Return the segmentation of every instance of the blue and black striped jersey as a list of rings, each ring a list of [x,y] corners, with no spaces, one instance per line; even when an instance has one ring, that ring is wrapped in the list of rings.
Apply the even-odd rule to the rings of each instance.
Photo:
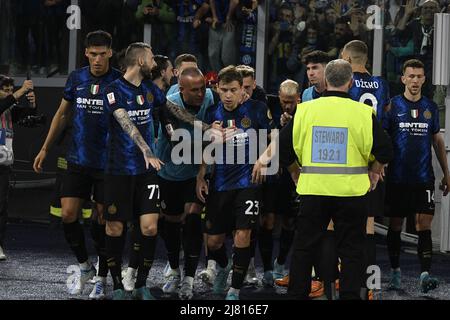
[[[67,154],[67,161],[79,165],[92,168],[104,169],[106,158],[106,150],[107,128],[104,110],[103,90],[109,84],[121,76],[121,72],[115,69],[110,69],[104,76],[98,77],[91,74],[89,66],[73,71],[69,76],[64,91],[64,99],[72,104],[72,128],[69,139],[69,144]]]
[[[394,159],[390,162],[387,172],[387,178],[389,182],[414,184],[419,183],[428,183],[434,181],[434,176],[432,164],[432,153],[431,148],[433,141],[433,136],[440,131],[438,106],[428,98],[422,97],[418,102],[411,102],[402,95],[392,98],[390,110],[386,113],[383,126],[391,138],[394,150]]]
[[[224,191],[247,188],[254,188],[258,186],[251,183],[251,177],[253,166],[251,152],[258,148],[260,139],[267,139],[267,135],[259,136],[259,129],[265,129],[267,133],[270,133],[271,125],[270,114],[265,104],[251,99],[245,102],[232,111],[227,111],[224,107],[221,101],[215,106],[208,109],[205,119],[206,123],[212,123],[215,121],[222,121],[225,127],[235,126],[239,130],[231,140],[224,144],[223,149],[222,158],[219,160],[216,154],[216,162],[214,169],[211,188],[215,191]],[[255,130],[255,136],[257,140],[251,140],[250,129]]]
[[[377,115],[377,119],[381,122],[383,119],[384,109],[389,103],[390,98],[389,93],[389,88],[388,84],[385,80],[380,77],[372,76],[368,73],[354,72],[353,77],[354,82],[352,87],[350,88],[349,93],[351,99],[365,104],[373,107]]]
[[[142,152],[132,139],[122,128],[113,115],[114,111],[121,109],[125,109],[129,117],[139,131],[145,141],[154,152],[155,138],[153,113],[154,109],[166,105],[166,99],[164,93],[151,81],[143,82],[137,87],[121,77],[109,85],[105,90],[105,99],[108,122],[107,162],[106,169],[106,173],[116,175],[138,175],[147,171],[144,158]]]

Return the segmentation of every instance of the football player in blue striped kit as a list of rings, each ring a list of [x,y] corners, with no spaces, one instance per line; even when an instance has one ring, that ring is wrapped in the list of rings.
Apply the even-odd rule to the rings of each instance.
[[[109,269],[113,279],[113,300],[125,300],[125,293],[121,277],[122,256],[125,240],[126,231],[124,227],[128,221],[139,218],[141,236],[140,238],[139,263],[135,286],[132,294],[135,299],[144,300],[150,300],[154,299],[146,285],[148,274],[153,262],[156,244],[157,224],[160,208],[160,191],[157,173],[164,163],[154,155],[155,134],[153,127],[153,113],[167,110],[179,120],[194,124],[195,117],[186,110],[178,107],[166,99],[163,92],[151,81],[151,72],[155,65],[154,57],[150,45],[143,43],[133,43],[127,49],[125,57],[125,64],[127,68],[124,76],[111,83],[105,90],[106,114],[108,126],[107,158],[105,172],[105,192],[106,248]],[[206,130],[211,127],[202,123],[202,129]]]
[[[226,300],[239,300],[239,292],[244,280],[251,257],[250,239],[259,219],[260,192],[257,184],[252,183],[252,176],[253,163],[251,163],[251,144],[260,142],[251,141],[249,130],[270,130],[270,121],[267,108],[263,103],[250,99],[241,104],[243,92],[243,83],[242,76],[234,66],[230,66],[221,70],[219,74],[219,93],[221,100],[217,105],[208,109],[205,119],[206,123],[220,122],[232,130],[240,129],[223,147],[223,153],[216,152],[216,156],[209,189],[205,180],[206,164],[202,165],[197,176],[197,195],[203,202],[207,194],[206,205],[206,227],[208,235],[208,244],[209,256],[217,262],[218,271],[213,288],[213,292],[219,294],[225,291],[228,276],[231,266],[233,270],[231,286],[226,295]],[[228,261],[224,241],[227,233],[234,230],[234,250],[232,267]],[[262,139],[267,139],[266,135],[262,137],[258,135]],[[229,159],[233,158],[230,164]]]
[[[112,55],[112,39],[109,33],[102,31],[95,31],[87,34],[85,43],[86,47],[85,54],[89,61],[89,66],[73,71],[68,78],[61,103],[52,121],[48,135],[39,153],[35,159],[33,167],[36,172],[41,172],[43,163],[50,149],[58,139],[66,127],[72,127],[68,150],[66,155],[67,169],[62,179],[61,193],[62,219],[65,237],[77,259],[80,266],[80,276],[69,290],[70,294],[82,294],[86,281],[96,276],[96,270],[89,261],[82,227],[78,221],[78,214],[86,200],[90,200],[93,189],[93,198],[97,207],[98,217],[93,217],[92,226],[92,232],[99,259],[98,280],[90,297],[95,299],[104,298],[104,288],[108,271],[105,254],[105,226],[102,218],[104,186],[103,175],[106,159],[106,146],[107,128],[103,110],[104,105],[103,96],[103,90],[110,83],[122,75],[119,71],[110,67],[109,60]],[[71,116],[72,122],[68,123]]]
[[[421,89],[425,82],[425,67],[421,61],[413,59],[405,62],[403,66],[403,75],[401,79],[405,87],[404,93],[395,97],[391,100],[390,109],[386,114],[383,126],[390,136],[394,149],[394,158],[387,168],[386,181],[387,195],[386,199],[390,209],[385,213],[389,218],[389,228],[387,238],[387,243],[391,267],[390,288],[395,289],[401,289],[400,255],[401,239],[401,232],[404,218],[412,214],[415,215],[418,238],[418,256],[421,267],[421,274],[419,280],[420,290],[425,293],[436,288],[438,284],[438,280],[430,275],[432,255],[432,247],[431,226],[435,209],[434,198],[435,175],[433,171],[431,147],[433,147],[444,175],[441,182],[441,188],[445,197],[448,193],[450,185],[450,176],[447,162],[444,139],[440,131],[438,107],[433,101],[422,95]]]

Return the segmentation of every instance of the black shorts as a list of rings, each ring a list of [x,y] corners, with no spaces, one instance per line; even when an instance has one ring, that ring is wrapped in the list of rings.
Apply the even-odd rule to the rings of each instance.
[[[83,199],[90,200],[93,194],[92,198],[95,202],[103,204],[104,202],[104,174],[103,170],[90,168],[81,166],[68,162],[67,169],[63,174],[61,184],[61,198],[68,197],[80,198]]]
[[[206,208],[206,217],[205,225],[207,233],[212,235],[228,233],[233,230],[244,229],[254,229],[257,225],[260,206],[260,193],[258,188],[248,188],[242,189],[218,192],[211,192],[207,199]]]
[[[298,212],[298,203],[296,203],[297,194],[295,190],[295,185],[289,185],[278,183],[264,183],[262,187],[262,214],[275,213],[273,214],[282,215],[288,217],[295,217]]]
[[[161,193],[161,208],[163,213],[167,215],[179,215],[184,213],[184,208],[186,203],[197,203],[203,205],[203,203],[197,198],[196,193],[196,178],[191,179],[182,181],[170,181],[159,177],[159,182]]]
[[[50,207],[50,214],[56,217],[62,217],[61,198],[61,188],[63,176],[64,176],[67,169],[63,169],[58,166],[56,172],[56,176],[54,190]],[[86,200],[83,205],[82,209],[82,213],[83,219],[89,219],[92,215],[92,200]],[[59,158],[58,161],[59,164]]]
[[[401,184],[387,183],[386,190],[386,202],[390,209],[386,211],[386,217],[397,217],[404,218],[413,214],[425,214],[434,215],[435,208],[434,197],[434,183],[418,184]]]
[[[124,175],[105,175],[105,211],[104,216],[107,221],[130,221],[144,214],[159,214],[160,210],[160,193],[158,181],[158,176],[152,172],[134,176]]]
[[[61,208],[61,200],[60,202],[61,196],[61,192],[62,178],[64,174],[64,172],[59,171],[62,169],[57,169],[56,173],[56,177],[55,181],[54,190],[51,202],[51,207],[57,208]]]
[[[369,212],[368,217],[382,217],[384,214],[384,207],[386,192],[386,186],[385,182],[381,181],[380,182],[379,181],[375,190],[368,193]]]

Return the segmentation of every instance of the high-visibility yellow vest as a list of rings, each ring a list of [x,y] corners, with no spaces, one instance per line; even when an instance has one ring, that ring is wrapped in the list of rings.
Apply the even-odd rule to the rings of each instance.
[[[315,195],[344,197],[365,195],[368,191],[370,184],[368,176],[368,164],[373,142],[372,127],[372,115],[373,111],[371,107],[347,98],[332,96],[326,96],[298,105],[293,123],[293,144],[295,152],[302,166],[302,169],[297,187],[297,193],[301,195]]]

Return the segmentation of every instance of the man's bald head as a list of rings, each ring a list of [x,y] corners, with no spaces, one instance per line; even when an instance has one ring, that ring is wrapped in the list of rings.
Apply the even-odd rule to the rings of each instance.
[[[205,95],[206,87],[205,83],[204,76],[198,68],[190,67],[183,70],[181,74],[179,79],[180,91],[185,102],[190,105],[197,106],[201,106],[203,102]]]
[[[187,83],[192,82],[192,79],[196,79],[201,78],[204,82],[204,76],[203,74],[198,68],[194,67],[191,67],[184,69],[180,75],[179,82],[180,86],[182,86]]]

